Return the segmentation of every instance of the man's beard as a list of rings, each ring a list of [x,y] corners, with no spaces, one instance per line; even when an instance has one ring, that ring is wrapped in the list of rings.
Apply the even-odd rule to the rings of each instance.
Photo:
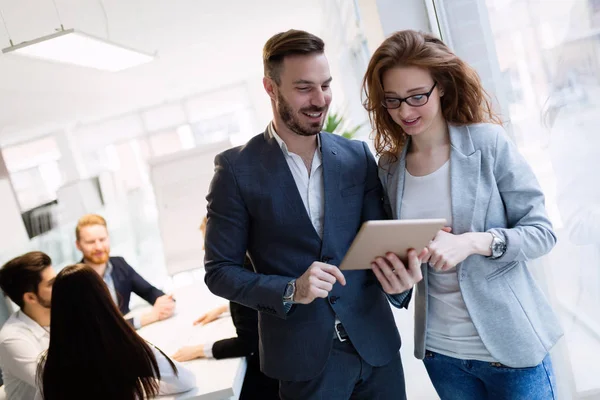
[[[109,258],[109,251],[106,251],[101,254],[103,255],[96,256],[98,255],[91,254],[85,257],[85,260],[91,263],[96,265],[103,264],[107,262]]]
[[[51,307],[51,300],[46,300],[42,298],[42,297],[38,295],[37,297],[38,299],[38,304],[40,304],[43,308],[48,309],[52,308]]]
[[[303,136],[313,136],[321,132],[324,123],[324,119],[320,122],[312,123],[307,127],[303,126],[300,121],[298,116],[294,112],[289,104],[281,94],[278,94],[276,101],[276,109],[280,117],[289,129],[298,135]],[[301,109],[298,112],[311,113],[316,113],[321,112],[325,114],[327,110],[327,107],[320,107],[313,106]]]

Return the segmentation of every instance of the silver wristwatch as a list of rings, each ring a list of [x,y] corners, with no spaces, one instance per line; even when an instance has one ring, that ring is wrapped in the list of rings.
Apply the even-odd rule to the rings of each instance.
[[[293,303],[294,301],[294,297],[296,289],[296,281],[295,279],[291,281],[286,285],[286,288],[283,297],[283,301],[289,303]]]
[[[490,232],[493,238],[490,246],[491,254],[488,258],[495,259],[496,259],[502,256],[506,251],[507,247],[506,243],[504,239]]]

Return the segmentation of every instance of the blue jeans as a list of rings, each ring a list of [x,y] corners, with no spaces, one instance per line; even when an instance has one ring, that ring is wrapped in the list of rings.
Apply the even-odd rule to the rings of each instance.
[[[471,360],[462,360],[427,351],[423,361],[435,389],[442,400],[556,400],[555,380],[549,354],[538,366],[525,368],[510,368],[498,363],[494,363]]]

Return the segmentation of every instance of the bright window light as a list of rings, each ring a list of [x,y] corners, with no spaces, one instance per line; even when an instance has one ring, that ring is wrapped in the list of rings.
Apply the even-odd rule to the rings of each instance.
[[[87,34],[72,29],[68,29],[27,42],[3,49],[3,53],[12,53],[50,61],[65,63],[115,72],[152,61],[153,57]]]

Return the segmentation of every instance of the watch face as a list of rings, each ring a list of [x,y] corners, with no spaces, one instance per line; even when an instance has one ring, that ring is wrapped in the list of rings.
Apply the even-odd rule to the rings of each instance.
[[[286,289],[284,295],[285,298],[289,298],[293,295],[294,291],[294,286],[290,283],[288,283],[286,287]]]
[[[493,256],[498,257],[499,257],[504,254],[504,253],[506,249],[506,244],[502,241],[498,239],[494,239],[494,242],[492,248]]]

